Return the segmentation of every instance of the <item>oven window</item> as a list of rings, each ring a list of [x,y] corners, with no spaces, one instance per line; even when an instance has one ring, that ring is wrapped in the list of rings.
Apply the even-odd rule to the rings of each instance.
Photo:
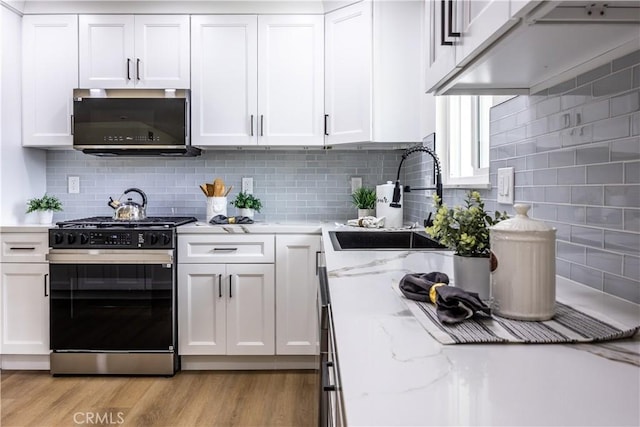
[[[95,350],[132,351],[167,350],[174,345],[172,314],[173,306],[173,269],[170,265],[112,264],[105,265],[95,264],[50,264],[50,313],[51,349],[56,350]]]

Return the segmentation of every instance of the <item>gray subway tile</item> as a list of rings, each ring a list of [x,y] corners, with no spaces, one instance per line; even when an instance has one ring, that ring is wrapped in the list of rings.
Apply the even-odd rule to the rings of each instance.
[[[571,264],[570,269],[570,279],[585,285],[601,291],[603,290],[603,273],[597,270],[583,266],[575,264]]]
[[[625,255],[623,262],[623,275],[634,280],[640,280],[640,257],[636,256],[629,255]]]
[[[553,185],[557,183],[557,173],[556,169],[539,169],[533,171],[533,181],[534,185]]]
[[[624,207],[640,207],[640,186],[636,185],[617,185],[615,186],[605,186],[604,193],[605,206]]]
[[[571,228],[571,242],[578,243],[589,246],[593,247],[600,248],[604,247],[604,233],[603,229],[599,228],[587,227],[572,225]]]
[[[586,166],[575,166],[573,167],[565,167],[557,169],[557,179],[559,183],[566,184],[573,184],[573,185],[586,183]]]
[[[569,203],[571,200],[571,191],[569,186],[552,186],[548,187],[544,187],[544,201],[550,203]]]
[[[640,238],[639,233],[618,231],[604,230],[604,248],[616,251],[627,253],[633,255],[640,253]]]
[[[516,122],[518,126],[521,126],[535,120],[536,116],[536,112],[535,109],[526,109],[516,114]]]
[[[620,58],[616,59],[612,62],[612,71],[616,71],[636,65],[640,63],[640,49],[630,53]]]
[[[490,122],[490,134],[492,135],[496,133],[504,132],[516,128],[517,126],[516,115],[512,114]]]
[[[497,147],[490,149],[490,158],[493,160],[497,160],[514,157],[515,155],[516,148],[515,144],[508,144]]]
[[[531,170],[547,168],[548,166],[548,154],[537,154],[535,155],[531,155],[526,157],[526,165],[527,169]]]
[[[559,94],[564,93],[573,89],[576,88],[577,84],[576,81],[576,77],[556,85],[548,89],[548,94],[551,95],[555,95]]]
[[[506,160],[506,166],[509,167],[514,167],[516,171],[517,170],[522,170],[526,169],[526,158],[524,157],[518,157],[516,158],[511,158]]]
[[[571,186],[571,203],[574,205],[592,205],[599,206],[603,205],[604,201],[604,192],[602,186]]]
[[[604,284],[603,288],[604,292],[614,295],[637,304],[640,303],[640,281],[636,280],[632,280],[616,275],[605,273],[604,276]]]
[[[634,135],[639,135],[640,133],[640,113],[636,113],[632,115],[631,120],[631,124],[632,130],[631,134]]]
[[[611,161],[621,161],[640,160],[640,137],[633,137],[627,139],[619,140],[611,142]]]
[[[624,230],[629,231],[640,232],[640,209],[624,209]]]
[[[560,133],[554,133],[550,134],[542,135],[536,138],[536,152],[543,152],[553,150],[562,147],[562,141]]]
[[[593,125],[591,124],[586,125],[564,130],[560,132],[561,138],[561,142],[563,147],[581,145],[589,143],[593,141]]]
[[[514,142],[518,142],[526,139],[527,137],[527,127],[525,126],[520,126],[522,127],[515,128],[510,130],[506,132],[506,142],[509,143]]]
[[[539,186],[532,187],[523,187],[522,199],[523,201],[534,202],[545,202],[545,187]]]
[[[571,232],[571,226],[568,224],[550,221],[544,221],[548,226],[556,229],[556,240],[561,241],[570,242]]]
[[[575,114],[575,125],[577,126],[608,118],[610,114],[610,99],[602,99],[585,105],[578,109]]]
[[[544,117],[537,120],[531,122],[526,125],[526,137],[534,137],[548,132],[548,121],[546,117]]]
[[[608,76],[595,81],[592,84],[593,96],[599,97],[601,96],[612,95],[632,88],[632,69],[624,69],[624,70],[616,72]]]
[[[495,106],[491,107],[490,112],[490,120],[493,121],[520,111],[527,108],[528,104],[527,96],[517,96],[507,100]]]
[[[639,66],[635,66],[633,69],[633,77],[632,84],[633,88],[635,88],[640,87],[640,64]]]
[[[623,225],[623,213],[622,209],[607,208],[599,207],[586,207],[586,221],[587,225],[603,227],[604,228],[609,228],[622,229]]]
[[[587,166],[587,184],[609,184],[622,183],[622,174],[623,170],[622,163],[608,163],[610,164],[592,165]]]
[[[563,277],[568,278],[570,277],[570,267],[571,263],[560,259],[556,259],[556,274]]]
[[[566,110],[589,102],[592,98],[592,88],[591,84],[587,84],[568,92],[561,96],[561,106],[562,110]]]
[[[586,248],[586,265],[587,265],[593,268],[614,274],[622,275],[623,269],[623,255],[611,252],[590,248]]]
[[[536,140],[534,139],[529,139],[531,140],[526,140],[522,142],[515,144],[516,154],[517,156],[521,156],[534,153],[536,152]]]
[[[626,114],[640,110],[640,91],[634,91],[636,92],[627,93],[623,95],[611,98],[611,103],[610,112],[612,117],[620,115]]]
[[[566,222],[574,224],[584,224],[586,219],[586,212],[585,207],[580,206],[566,205],[558,205],[557,208],[557,220],[562,222]]]
[[[560,97],[551,97],[540,102],[535,105],[536,113],[536,117],[540,118],[554,114],[559,112],[561,107]]]
[[[610,63],[608,63],[584,73],[577,76],[577,83],[579,87],[585,84],[593,81],[602,77],[606,76],[611,73],[612,68]]]
[[[585,148],[580,148],[576,150],[576,165],[586,164],[605,163],[609,161],[610,157],[609,148],[609,144],[600,144],[598,145],[591,145]]]
[[[597,141],[608,140],[627,137],[630,135],[630,120],[629,116],[620,116],[593,123],[593,141]]]
[[[628,162],[624,164],[624,184],[640,184],[640,162]]]
[[[575,150],[564,150],[562,151],[555,151],[548,154],[548,163],[549,167],[554,167],[571,166],[575,164]]]
[[[535,203],[534,202],[531,212],[529,216],[535,219],[541,220],[545,220],[556,221],[557,213],[557,208],[555,205],[551,205]]]
[[[581,264],[586,264],[586,248],[583,246],[573,244],[560,241],[558,241],[556,246],[557,250],[556,254],[558,258],[564,259],[564,260]]]
[[[532,185],[533,183],[533,171],[516,171],[515,173],[514,182],[516,186],[521,186]]]
[[[507,143],[507,133],[505,132],[503,133],[494,134],[490,135],[490,147],[499,146]]]

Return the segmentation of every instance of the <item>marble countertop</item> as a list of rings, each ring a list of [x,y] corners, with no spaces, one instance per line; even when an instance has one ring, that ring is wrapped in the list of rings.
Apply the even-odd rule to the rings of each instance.
[[[320,234],[324,223],[318,222],[293,222],[289,221],[277,222],[257,222],[245,225],[237,224],[214,225],[203,221],[199,221],[194,223],[184,225],[177,228],[177,234],[221,234],[238,233],[267,234]]]
[[[633,339],[596,344],[537,345],[527,344],[494,344],[442,345],[432,338],[409,311],[403,299],[393,288],[406,273],[440,271],[452,275],[452,252],[364,251],[334,251],[327,233],[337,227],[323,226],[323,236],[347,426],[493,425],[532,426],[640,425],[640,336],[636,335]],[[640,306],[558,277],[557,298],[578,308],[583,307],[605,313],[608,317],[630,327],[640,324]]]
[[[53,227],[51,224],[42,225],[40,224],[8,224],[0,226],[0,233],[31,233],[46,232]]]

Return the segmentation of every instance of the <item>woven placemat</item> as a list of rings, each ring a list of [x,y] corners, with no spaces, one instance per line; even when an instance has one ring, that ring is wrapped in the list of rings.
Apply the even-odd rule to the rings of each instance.
[[[443,344],[498,343],[530,343],[535,344],[593,342],[611,340],[631,337],[639,330],[640,326],[629,328],[603,316],[598,313],[582,311],[557,301],[556,306],[556,315],[549,321],[522,321],[507,319],[493,315],[489,316],[478,315],[457,324],[442,324],[437,318],[435,305],[408,299],[402,296],[410,310],[425,329],[438,341]]]

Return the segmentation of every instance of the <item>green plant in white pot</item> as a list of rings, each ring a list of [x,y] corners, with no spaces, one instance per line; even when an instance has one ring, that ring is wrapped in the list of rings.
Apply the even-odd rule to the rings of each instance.
[[[490,277],[490,238],[489,227],[509,217],[505,212],[496,211],[493,217],[487,213],[480,195],[477,191],[469,191],[464,202],[466,206],[457,206],[451,209],[441,202],[437,195],[433,196],[437,212],[432,226],[426,228],[426,232],[441,244],[455,251],[454,256],[454,282],[456,286],[472,292],[477,292],[481,299],[489,299]]]
[[[360,187],[353,192],[351,196],[352,198],[352,202],[358,210],[358,218],[375,215],[376,193],[374,189],[364,187]]]
[[[252,194],[240,192],[233,201],[229,203],[239,209],[239,215],[244,216],[249,218],[253,218],[255,212],[259,212],[262,207],[262,204],[260,200]]]
[[[26,213],[37,212],[39,217],[39,224],[52,224],[53,212],[54,212],[63,210],[61,201],[55,196],[50,196],[45,193],[42,198],[34,198],[28,200]]]

